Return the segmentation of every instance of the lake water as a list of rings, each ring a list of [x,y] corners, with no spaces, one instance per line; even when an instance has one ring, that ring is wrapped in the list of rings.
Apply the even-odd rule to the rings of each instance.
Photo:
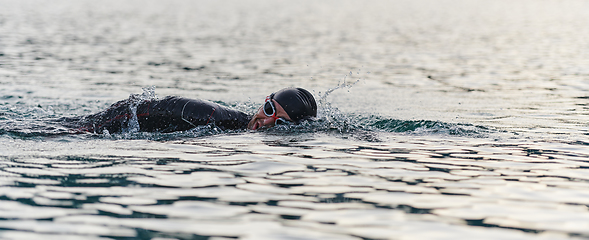
[[[0,239],[364,239],[589,239],[589,27],[589,2],[577,0],[508,1],[456,0],[376,1],[22,1],[0,1]],[[270,93],[292,85],[309,89],[320,103],[317,122],[258,131],[222,131],[210,125],[178,133],[144,133],[131,130],[118,134],[74,134],[51,119],[92,114],[132,94],[155,93],[159,98],[171,95],[210,100],[252,114]]]

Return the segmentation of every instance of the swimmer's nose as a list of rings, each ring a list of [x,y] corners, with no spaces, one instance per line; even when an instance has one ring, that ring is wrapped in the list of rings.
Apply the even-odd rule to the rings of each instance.
[[[272,117],[268,117],[264,119],[263,122],[263,126],[272,126],[274,122],[274,119]]]

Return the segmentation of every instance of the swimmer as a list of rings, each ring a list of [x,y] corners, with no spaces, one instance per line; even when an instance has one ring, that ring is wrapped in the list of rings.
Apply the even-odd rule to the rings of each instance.
[[[245,113],[207,101],[177,97],[169,97],[159,100],[151,100],[140,102],[136,107],[136,112],[132,112],[133,102],[127,99],[117,102],[104,111],[84,117],[64,119],[71,125],[75,123],[77,131],[86,132],[101,133],[106,132],[113,133],[120,132],[129,125],[130,121],[136,118],[139,125],[139,131],[148,132],[167,132],[182,131],[209,124],[213,124],[223,130],[232,129],[246,129],[255,130],[272,127],[279,124],[286,124],[290,123],[297,124],[317,116],[317,106],[313,95],[305,89],[299,88],[285,88],[268,96],[263,104],[252,117]]]

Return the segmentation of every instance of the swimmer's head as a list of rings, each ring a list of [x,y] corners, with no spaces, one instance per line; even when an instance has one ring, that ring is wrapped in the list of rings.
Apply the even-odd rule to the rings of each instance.
[[[256,129],[264,127],[270,127],[283,122],[290,122],[298,124],[303,121],[311,119],[317,115],[317,106],[314,98],[312,94],[306,90],[301,88],[286,88],[268,96],[264,104],[253,117],[248,125],[248,129],[256,130]]]
[[[277,103],[281,105],[288,115],[293,122],[297,123],[317,116],[317,106],[314,98],[312,94],[306,90],[302,88],[286,88],[270,95],[270,98],[276,100]]]

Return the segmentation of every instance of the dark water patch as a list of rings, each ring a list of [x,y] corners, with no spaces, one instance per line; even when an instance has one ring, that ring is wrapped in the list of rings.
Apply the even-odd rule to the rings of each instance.
[[[49,122],[36,120],[23,120],[19,121],[5,120],[0,120],[0,136],[6,136],[17,139],[41,139],[41,140],[45,137],[50,137],[68,135],[79,133],[79,132],[69,128]]]
[[[285,220],[300,220],[301,218],[301,216],[295,215],[279,215],[280,217],[281,218]]]
[[[319,201],[321,203],[358,203],[362,202],[360,199],[354,198],[345,197],[344,194],[340,193],[339,194],[335,194],[335,197],[329,198],[320,198]]]
[[[578,145],[589,146],[589,141],[578,140],[578,141],[569,142],[569,144]],[[586,135],[588,135],[587,133]]]
[[[165,233],[154,231],[153,231],[146,229],[136,229],[137,232],[137,236],[133,238],[114,238],[118,240],[135,239],[152,239],[156,238],[161,239],[173,239],[194,240],[208,240],[212,237],[210,236],[206,236],[193,234],[181,233]],[[239,239],[236,237],[222,237],[225,239]]]
[[[409,205],[404,205],[402,204],[390,209],[397,209],[410,214],[429,214],[431,213],[431,209],[428,209],[416,208]],[[385,206],[384,208],[386,208]]]
[[[407,133],[430,134],[444,134],[457,136],[474,137],[483,137],[488,133],[492,132],[488,127],[482,126],[476,126],[471,124],[449,123],[439,121],[425,120],[402,120],[385,118],[377,116],[372,116],[368,118],[360,118],[360,122],[362,126],[368,126],[369,128],[376,129],[388,132]]]
[[[0,98],[0,99],[5,100],[11,99],[13,98],[17,98],[21,99],[24,97],[20,96],[10,95],[5,95],[1,97]]]
[[[147,65],[155,67],[166,66],[172,66],[176,68],[177,69],[187,71],[198,71],[206,69],[206,65],[194,66],[189,66],[179,62],[165,60],[163,61],[151,61],[147,62]]]
[[[188,71],[197,71],[202,70],[206,68],[204,65],[196,67],[183,66],[179,65],[181,66],[177,66],[183,70]]]
[[[492,228],[500,228],[517,230],[529,233],[534,233],[536,234],[544,232],[543,230],[530,229],[521,227],[506,227],[494,224],[491,224],[485,223],[485,219],[464,219],[465,223],[470,226],[474,226]]]
[[[286,125],[274,127],[263,131],[273,135],[285,134],[316,133],[326,133],[344,138],[349,138],[369,142],[377,142],[381,141],[378,134],[383,132],[409,134],[417,135],[421,136],[426,135],[438,135],[442,136],[447,135],[452,136],[482,138],[487,137],[491,134],[499,132],[484,126],[476,126],[471,124],[449,123],[439,121],[425,120],[404,120],[375,116],[366,117],[353,114],[346,115],[342,114],[328,116],[324,116],[309,122],[305,122],[298,125]]]

